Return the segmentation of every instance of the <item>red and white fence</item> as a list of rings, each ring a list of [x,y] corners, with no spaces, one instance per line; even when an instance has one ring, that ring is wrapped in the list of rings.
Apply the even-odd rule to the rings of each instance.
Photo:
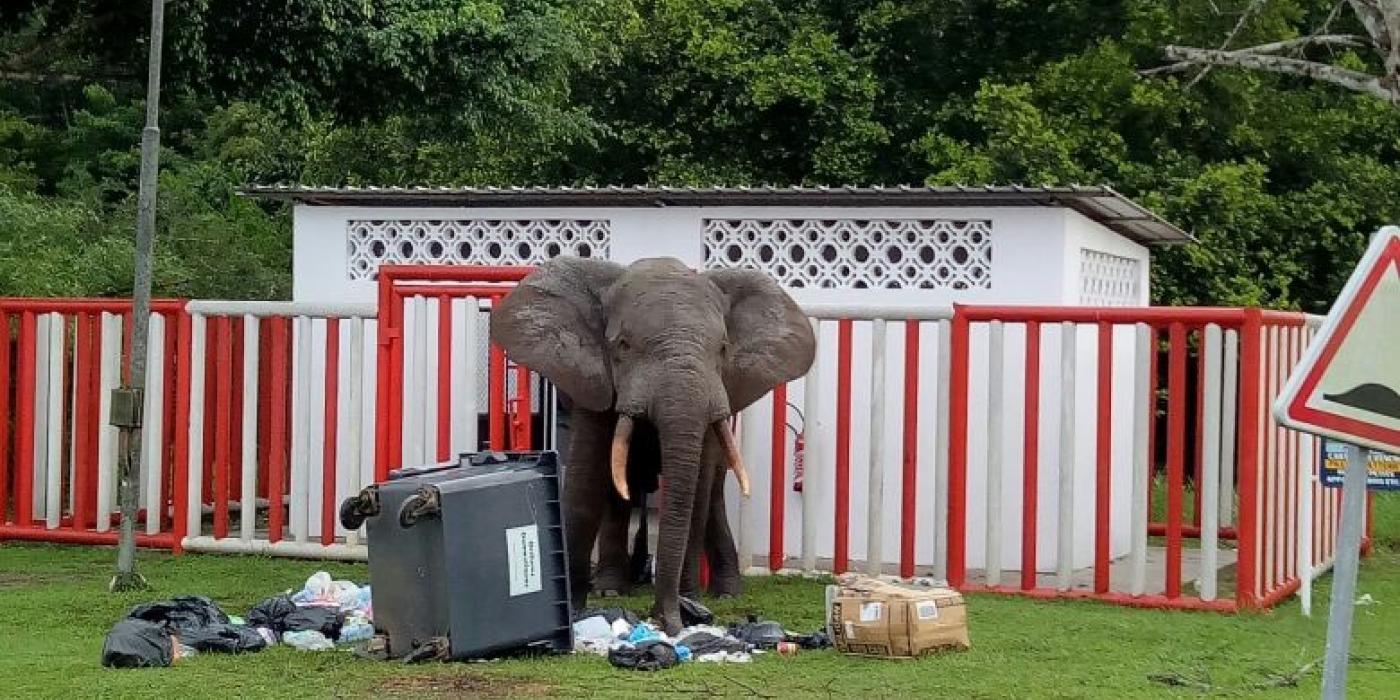
[[[0,299],[0,446],[0,538],[93,544],[116,542],[117,430],[109,425],[110,391],[121,382],[131,351],[131,303],[117,300]],[[174,471],[174,455],[181,432],[173,430],[176,392],[170,390],[183,361],[177,337],[184,321],[183,302],[162,300],[152,304],[147,360],[145,420],[140,475],[139,543],[148,546],[173,548],[178,541],[172,530],[174,511],[182,501],[172,495],[180,477]]]
[[[817,359],[809,375],[773,392],[739,416],[741,448],[752,466],[753,498],[729,494],[737,545],[752,571],[864,571],[889,575],[946,577],[955,586],[1047,597],[1092,597],[1126,604],[1227,610],[1274,605],[1332,561],[1338,494],[1316,484],[1317,445],[1311,438],[1278,428],[1266,408],[1304,348],[1313,328],[1302,315],[1236,309],[1020,307],[919,307],[807,304],[818,339]],[[364,531],[344,531],[335,515],[340,501],[399,466],[447,461],[462,451],[548,447],[552,396],[545,385],[486,343],[488,307],[529,270],[523,268],[387,267],[375,305],[214,302],[159,302],[155,308],[148,399],[142,499],[145,546],[362,559]],[[114,542],[115,429],[106,426],[106,391],[115,385],[129,303],[0,300],[0,384],[0,538],[100,543]],[[1156,474],[1158,444],[1165,446],[1165,480]]]

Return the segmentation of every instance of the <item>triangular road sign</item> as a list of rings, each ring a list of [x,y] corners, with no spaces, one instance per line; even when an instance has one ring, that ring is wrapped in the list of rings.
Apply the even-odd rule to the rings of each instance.
[[[1374,238],[1344,288],[1301,362],[1296,366],[1273,408],[1277,420],[1288,427],[1391,453],[1400,453],[1400,226],[1383,228]]]

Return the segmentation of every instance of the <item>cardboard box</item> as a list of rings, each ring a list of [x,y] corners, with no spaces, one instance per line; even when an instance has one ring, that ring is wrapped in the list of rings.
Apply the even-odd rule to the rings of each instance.
[[[944,588],[903,586],[868,578],[852,578],[827,589],[827,607],[828,632],[837,650],[845,654],[889,658],[916,658],[946,650],[965,650],[970,648],[966,607],[963,597],[955,590]]]

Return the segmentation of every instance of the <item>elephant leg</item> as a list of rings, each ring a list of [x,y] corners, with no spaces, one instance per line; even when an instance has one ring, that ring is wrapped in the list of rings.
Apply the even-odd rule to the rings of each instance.
[[[701,559],[707,552],[707,541],[706,534],[709,519],[712,509],[711,500],[715,491],[714,484],[719,483],[722,490],[722,473],[714,465],[719,456],[718,446],[711,446],[712,440],[707,440],[706,447],[702,456],[702,465],[696,487],[695,518],[689,541],[681,579],[680,593],[684,596],[696,600],[700,599],[701,591],[699,572]]]
[[[610,414],[576,410],[571,417],[574,423],[570,452],[570,463],[565,466],[564,481],[564,506],[569,555],[570,596],[575,609],[585,608],[590,587],[591,559],[604,509],[600,504],[609,502],[612,488],[608,467],[608,452],[612,438],[613,424]]]
[[[630,560],[628,550],[629,530],[632,508],[614,494],[608,494],[603,510],[602,520],[597,539],[598,561],[593,580],[593,592],[604,597],[614,597],[630,593],[631,583],[629,574]]]
[[[722,466],[715,472],[709,504],[707,523],[704,535],[705,551],[710,567],[710,593],[721,598],[739,596],[742,592],[742,567],[727,517],[724,494],[727,473]]]

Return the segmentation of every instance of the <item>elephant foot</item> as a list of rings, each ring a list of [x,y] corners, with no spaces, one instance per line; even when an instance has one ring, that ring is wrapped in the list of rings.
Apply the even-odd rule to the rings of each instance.
[[[683,628],[678,602],[667,605],[663,605],[659,600],[652,608],[652,617],[660,630],[669,636],[676,636]]]
[[[742,594],[743,588],[742,578],[735,576],[717,576],[712,578],[710,588],[710,593],[717,598],[722,599],[729,599],[738,597]]]
[[[612,569],[607,569],[598,573],[595,577],[592,589],[598,595],[605,598],[612,598],[631,594],[632,586],[620,572]]]

